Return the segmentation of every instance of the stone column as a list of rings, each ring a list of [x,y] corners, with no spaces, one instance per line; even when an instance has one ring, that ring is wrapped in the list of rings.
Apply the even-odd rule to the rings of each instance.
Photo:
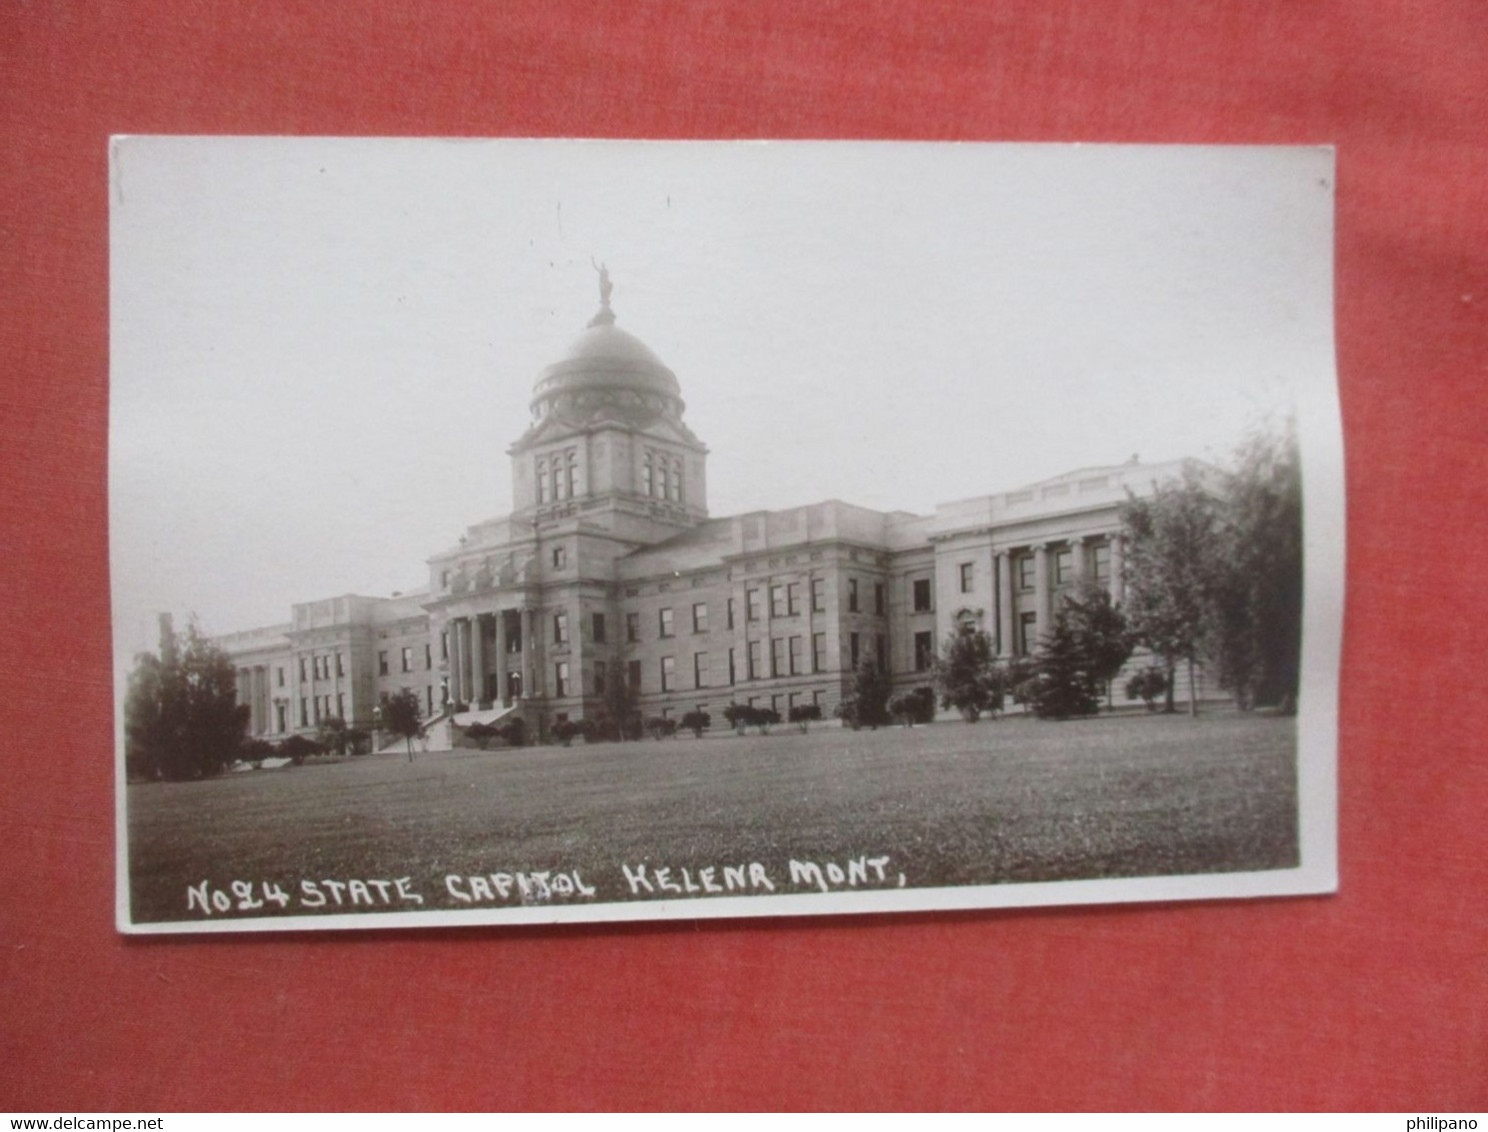
[[[494,645],[496,664],[495,675],[496,679],[495,696],[493,707],[504,707],[506,700],[506,642],[504,622],[504,612],[498,608],[494,615]]]
[[[1040,637],[1049,632],[1051,628],[1051,597],[1048,573],[1048,564],[1047,543],[1033,544],[1035,583],[1036,635]]]
[[[464,699],[463,690],[463,668],[461,652],[461,618],[449,618],[446,623],[450,688],[451,701],[458,703]]]
[[[994,583],[997,591],[998,631],[998,655],[1008,659],[1014,654],[1015,640],[1013,601],[1013,582],[1011,566],[1012,561],[1010,553],[1005,550],[997,553],[995,557],[996,566]]]
[[[1120,604],[1124,599],[1124,551],[1122,535],[1118,531],[1110,536],[1109,577],[1109,588],[1113,604]]]
[[[485,683],[485,655],[484,650],[483,615],[477,614],[470,619],[471,643],[471,682],[472,692],[470,698],[473,709],[479,707],[480,702],[484,699]]]
[[[1087,576],[1087,565],[1086,558],[1087,554],[1086,541],[1085,537],[1075,537],[1068,540],[1071,551],[1074,579],[1077,586],[1083,583]]]
[[[521,611],[523,624],[522,654],[523,692],[524,697],[530,698],[538,695],[534,677],[534,654],[536,642],[537,618],[536,611],[525,606]]]

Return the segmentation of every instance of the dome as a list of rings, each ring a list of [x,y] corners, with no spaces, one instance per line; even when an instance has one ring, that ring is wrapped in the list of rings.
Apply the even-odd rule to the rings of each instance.
[[[563,357],[540,372],[534,387],[531,406],[535,420],[559,410],[566,416],[588,416],[603,406],[649,409],[679,419],[684,408],[677,378],[649,347],[631,334],[615,326],[615,316],[609,302],[612,289],[607,270],[600,269],[601,308],[572,343]]]

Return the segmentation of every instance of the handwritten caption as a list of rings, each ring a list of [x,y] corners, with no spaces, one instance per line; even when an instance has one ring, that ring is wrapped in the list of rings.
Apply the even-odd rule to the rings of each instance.
[[[864,855],[841,861],[789,860],[783,870],[758,862],[697,867],[622,863],[617,870],[587,882],[579,870],[505,870],[479,874],[451,873],[420,886],[410,875],[396,878],[300,879],[296,882],[232,880],[222,885],[207,879],[186,888],[186,914],[201,917],[295,912],[452,910],[491,905],[535,905],[777,893],[830,892],[905,886],[905,875],[892,869],[890,857]]]

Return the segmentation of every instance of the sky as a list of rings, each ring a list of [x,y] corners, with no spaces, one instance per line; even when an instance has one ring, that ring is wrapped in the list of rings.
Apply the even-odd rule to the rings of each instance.
[[[1081,467],[1192,456],[1224,461],[1248,430],[1302,406],[1305,456],[1310,416],[1324,438],[1338,435],[1332,352],[1332,153],[1326,149],[795,142],[709,143],[128,137],[114,140],[111,157],[111,547],[116,660],[154,646],[159,611],[220,634],[288,620],[291,604],[346,593],[384,595],[427,585],[426,558],[511,506],[507,448],[527,427],[532,385],[542,367],[559,359],[598,307],[596,261],[609,266],[617,324],[647,343],[679,377],[690,427],[709,446],[708,507],[714,516],[836,498],[873,508],[931,513],[937,503],[1006,490]]]

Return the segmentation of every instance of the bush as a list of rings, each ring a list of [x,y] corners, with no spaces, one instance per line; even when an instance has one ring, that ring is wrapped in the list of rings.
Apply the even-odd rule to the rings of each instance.
[[[675,735],[678,725],[676,720],[660,716],[647,718],[645,726],[648,733],[657,740]]]
[[[240,758],[257,768],[265,758],[272,757],[277,751],[271,743],[261,739],[248,739],[241,745]]]
[[[486,750],[490,741],[497,736],[498,729],[492,725],[476,722],[465,728],[464,733],[466,738],[477,743],[480,750]]]
[[[935,692],[931,686],[921,686],[908,693],[901,694],[893,699],[889,706],[891,714],[906,726],[912,726],[916,723],[927,724],[933,722],[935,713]]]
[[[820,706],[815,704],[792,706],[788,712],[788,721],[797,725],[802,733],[808,732],[810,721],[819,721],[823,718]]]
[[[280,742],[278,749],[278,755],[291,759],[292,763],[297,766],[302,765],[306,757],[323,753],[319,744],[301,735],[293,735]]]
[[[564,719],[555,723],[552,728],[552,733],[555,739],[566,747],[570,746],[573,738],[582,732],[580,725],[570,720]]]
[[[706,712],[695,710],[683,715],[680,721],[680,727],[692,731],[697,738],[701,738],[703,731],[711,726],[711,716]]]
[[[781,717],[778,711],[746,705],[731,703],[724,710],[723,714],[726,720],[738,731],[742,733],[747,727],[755,727],[761,735],[767,734],[769,727],[781,723]]]
[[[524,719],[520,716],[516,716],[499,725],[492,725],[495,736],[512,748],[524,746],[528,743],[527,729]]]
[[[1156,700],[1167,692],[1168,682],[1165,672],[1159,667],[1149,667],[1129,678],[1125,689],[1127,698],[1143,700],[1149,712],[1156,710]]]
[[[346,731],[345,736],[349,753],[354,756],[367,754],[371,751],[372,738],[371,734],[365,730],[353,727]]]

